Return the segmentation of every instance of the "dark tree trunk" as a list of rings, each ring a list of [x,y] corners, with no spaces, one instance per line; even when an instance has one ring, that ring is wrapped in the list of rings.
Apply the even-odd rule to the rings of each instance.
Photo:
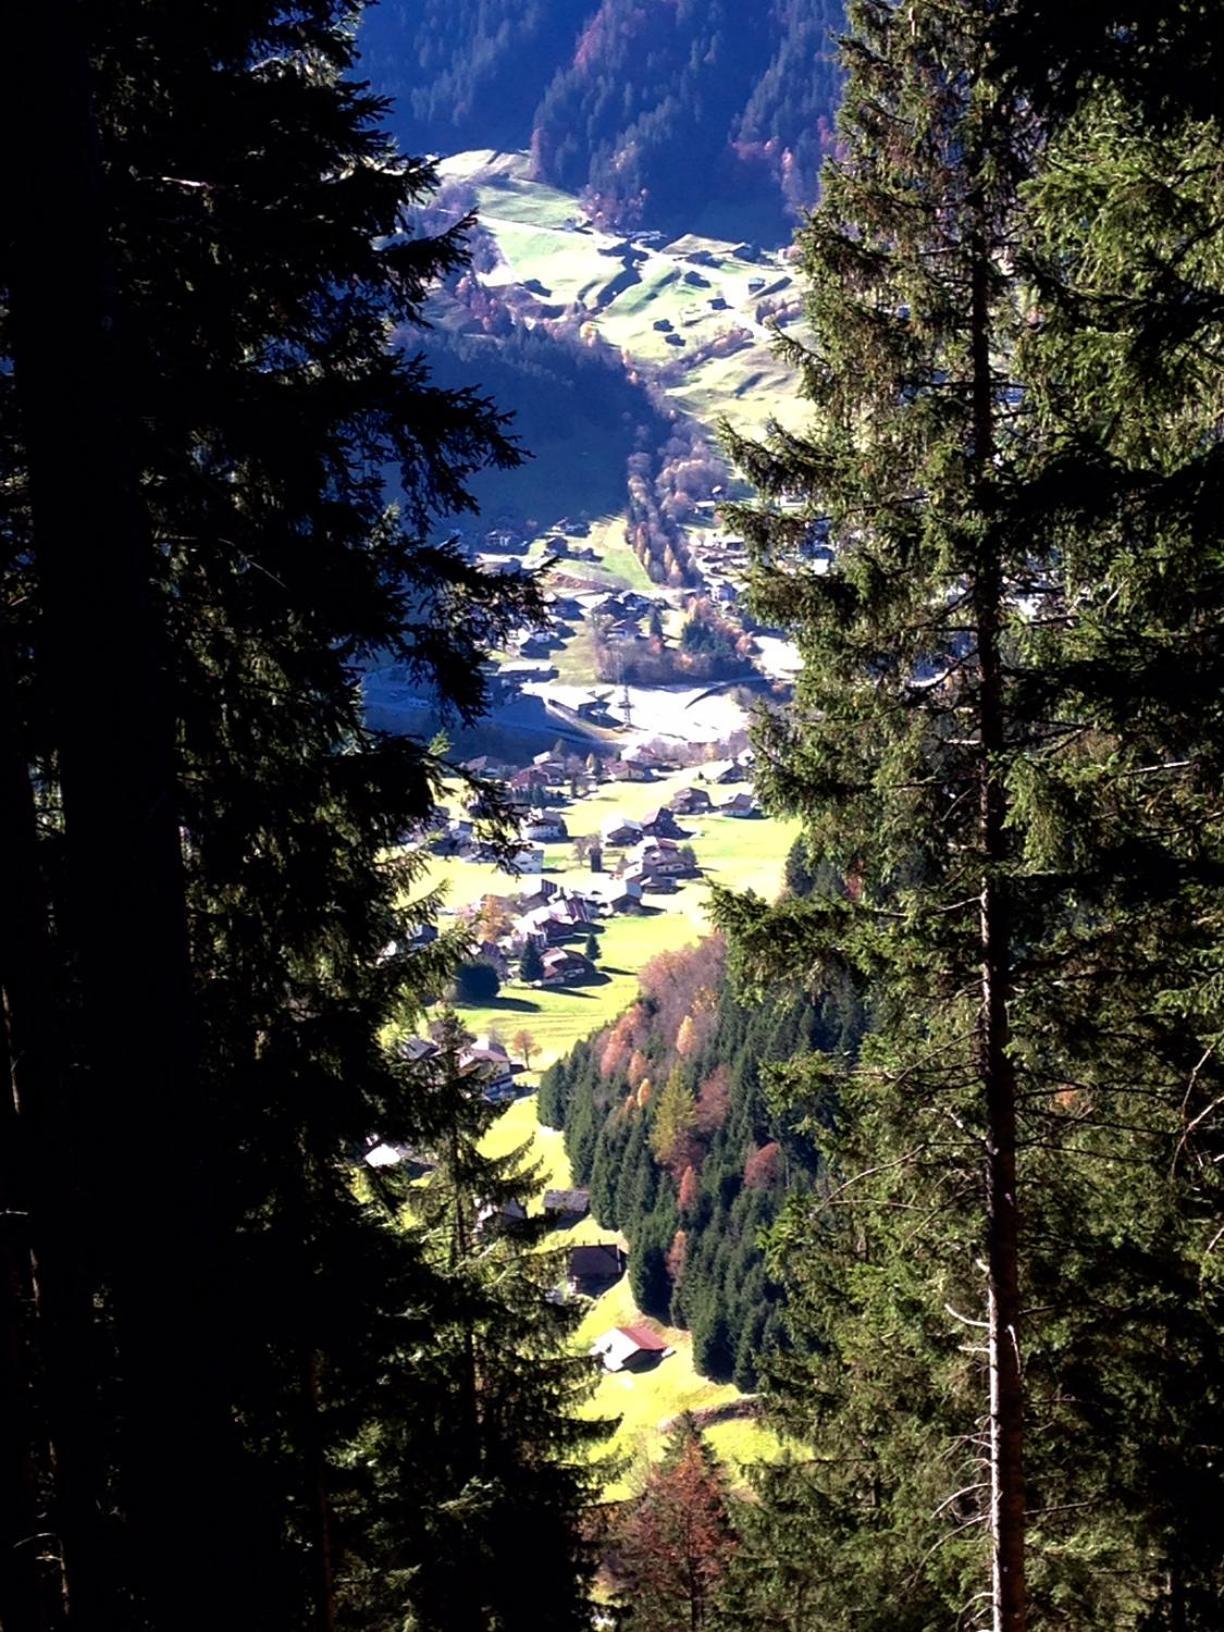
[[[974,597],[980,687],[979,710],[981,762],[979,837],[985,870],[980,895],[981,1010],[979,1064],[985,1100],[991,1483],[992,1592],[994,1632],[1025,1632],[1028,1617],[1025,1568],[1024,1395],[1020,1348],[1019,1227],[1016,1186],[1016,1080],[1010,1053],[1009,1008],[1012,978],[1011,925],[1003,867],[1007,854],[1003,757],[1006,745],[1002,662],[999,644],[1003,583],[998,540],[988,524],[984,558],[979,562]],[[990,275],[986,235],[978,232],[972,244],[972,347],[975,456],[983,500],[990,492],[994,445],[988,280]]]
[[[81,990],[88,1092],[85,1109],[97,1183],[91,1229],[113,1309],[119,1381],[118,1495],[126,1531],[125,1559],[155,1625],[178,1631],[215,1623],[226,1593],[225,1510],[214,1498],[226,1429],[218,1392],[219,1355],[207,1292],[211,1202],[207,1164],[208,1110],[199,1100],[175,775],[173,718],[154,597],[156,561],[138,484],[140,420],[129,402],[83,26],[83,9],[58,0],[17,7],[7,44],[8,153],[23,155],[10,169],[11,315],[17,398],[28,467],[41,618],[39,672],[47,697],[63,809],[66,879],[58,920]]]
[[[16,1326],[6,1334],[6,1372],[0,1391],[8,1433],[6,1535],[21,1527],[23,1539],[10,1554],[0,1626],[62,1626],[72,1602],[83,1606],[85,1622],[103,1623],[100,1463],[97,1451],[92,1301],[80,1250],[90,1226],[80,1198],[78,1154],[64,1066],[63,1016],[54,1016],[55,973],[50,940],[48,893],[41,873],[34,797],[22,739],[15,679],[4,631],[0,631],[0,922],[0,1201],[5,1231],[5,1289]]]

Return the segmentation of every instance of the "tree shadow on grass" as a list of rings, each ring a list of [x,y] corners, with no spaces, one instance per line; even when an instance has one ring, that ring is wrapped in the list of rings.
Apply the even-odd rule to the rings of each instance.
[[[499,996],[485,1003],[459,1006],[487,1010],[539,1014],[541,1009],[539,1004],[528,1000]]]

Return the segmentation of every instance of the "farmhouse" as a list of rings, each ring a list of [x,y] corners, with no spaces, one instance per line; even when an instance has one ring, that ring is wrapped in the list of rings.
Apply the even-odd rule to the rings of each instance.
[[[641,824],[642,834],[650,838],[680,840],[690,835],[680,827],[671,809],[663,807],[650,810],[644,814]]]
[[[474,1044],[459,1056],[460,1071],[466,1075],[475,1075],[481,1080],[483,1097],[491,1103],[501,1103],[516,1096],[513,1070],[504,1047],[484,1038],[482,1046]]]
[[[530,799],[532,792],[537,789],[543,791],[550,785],[547,773],[535,765],[516,772],[510,777],[508,785],[513,796],[521,802]]]
[[[630,869],[640,868],[646,878],[666,877],[675,878],[687,876],[694,871],[692,864],[681,852],[680,845],[674,840],[667,838],[646,838],[626,852],[621,876],[628,876]]]
[[[641,909],[642,889],[640,883],[624,878],[601,877],[593,880],[585,892],[585,899],[603,915],[610,916],[620,913],[632,913]]]
[[[523,836],[529,840],[549,842],[561,841],[569,838],[566,821],[559,814],[549,813],[542,813],[527,818],[522,828]]]
[[[412,1036],[402,1041],[399,1045],[398,1051],[401,1057],[410,1063],[416,1063],[436,1057],[440,1051],[436,1043],[427,1038]]]
[[[643,1324],[624,1327],[615,1327],[601,1335],[592,1345],[591,1353],[600,1357],[606,1371],[614,1372],[641,1367],[663,1358],[673,1352],[664,1339]]]
[[[655,780],[653,771],[649,765],[623,758],[608,761],[607,774],[611,780],[645,783]]]
[[[569,948],[558,947],[544,953],[542,958],[543,970],[542,985],[570,985],[588,982],[596,978],[597,970],[591,960]]]
[[[543,1209],[551,1223],[566,1226],[577,1222],[589,1213],[589,1192],[584,1189],[552,1189],[544,1192]]]
[[[590,1296],[598,1296],[620,1278],[624,1271],[624,1255],[619,1246],[613,1243],[593,1246],[583,1246],[572,1248],[568,1256],[568,1279],[571,1290]]]
[[[669,808],[678,814],[691,815],[710,812],[712,808],[712,801],[708,792],[702,787],[691,786],[680,789],[669,801]]]
[[[746,818],[756,817],[762,814],[759,805],[754,797],[747,793],[738,793],[720,807],[721,811],[725,814],[733,817]]]
[[[606,821],[601,828],[601,837],[604,845],[617,846],[628,846],[638,844],[643,836],[643,828],[641,822],[618,815]]]
[[[669,874],[657,873],[648,873],[640,863],[623,863],[619,875],[621,881],[631,886],[635,886],[644,892],[674,894],[678,888],[677,878]]]
[[[513,1231],[528,1220],[527,1209],[521,1201],[512,1198],[499,1204],[486,1202],[477,1210],[476,1223],[477,1231],[482,1235]]]
[[[517,897],[516,905],[521,914],[526,915],[547,904],[559,894],[559,888],[552,880],[541,878],[534,880],[531,890]]]

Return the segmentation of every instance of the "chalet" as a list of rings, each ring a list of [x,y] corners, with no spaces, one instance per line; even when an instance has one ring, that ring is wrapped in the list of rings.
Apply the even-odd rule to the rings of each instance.
[[[606,846],[628,846],[640,843],[643,836],[643,828],[640,822],[625,817],[613,817],[604,823],[601,829],[602,843]]]
[[[762,813],[759,805],[754,797],[748,793],[738,793],[720,807],[722,813],[733,817],[744,818],[750,818],[759,817]]]
[[[659,1361],[673,1352],[664,1338],[643,1324],[612,1328],[595,1340],[590,1352],[602,1360],[605,1370],[613,1372],[643,1368]]]
[[[545,905],[559,894],[559,887],[550,880],[541,878],[534,881],[530,892],[522,894],[517,898],[516,905],[520,914],[526,915]]]
[[[588,1191],[584,1189],[552,1189],[546,1191],[543,1198],[543,1211],[551,1223],[567,1226],[578,1222],[589,1213],[590,1200]]]
[[[662,756],[654,749],[643,744],[629,746],[623,750],[622,760],[656,771],[670,770],[674,768],[673,764]]]
[[[523,837],[538,842],[552,842],[566,840],[569,836],[567,825],[560,815],[553,813],[543,813],[527,818],[522,829]]]
[[[449,821],[444,831],[431,842],[430,848],[439,854],[448,855],[458,854],[472,849],[475,845],[475,827],[470,819],[456,818]]]
[[[721,785],[751,781],[756,757],[749,751],[732,758],[713,780]]]
[[[541,848],[528,844],[518,846],[506,859],[508,867],[520,873],[529,874],[540,874],[543,869],[544,855]],[[491,854],[489,859],[501,859]]]
[[[675,893],[678,888],[677,879],[670,874],[650,873],[639,863],[633,863],[623,866],[618,876],[622,882],[631,887],[635,886],[643,892],[663,894]]]
[[[513,1230],[526,1223],[528,1215],[526,1207],[521,1201],[511,1198],[499,1204],[486,1202],[477,1210],[476,1221],[477,1232],[483,1235],[492,1235]]]
[[[663,838],[646,838],[627,852],[622,877],[629,868],[639,867],[647,877],[665,877],[678,878],[688,876],[693,872],[693,865],[681,852],[681,846],[674,840]]]
[[[403,1059],[414,1064],[436,1057],[440,1052],[437,1044],[427,1038],[413,1036],[403,1040],[399,1045],[398,1052]]]
[[[642,903],[642,887],[640,883],[622,878],[600,877],[585,887],[585,900],[604,916],[638,912]]]
[[[519,642],[517,649],[520,657],[528,659],[548,658],[557,642],[555,636],[536,631]]]
[[[515,1086],[513,1070],[505,1051],[499,1046],[478,1046],[474,1044],[462,1052],[459,1059],[460,1070],[465,1075],[475,1076],[481,1080],[483,1097],[491,1104],[502,1103],[515,1097]]]
[[[573,936],[574,930],[572,923],[556,915],[550,902],[518,917],[514,926],[516,938],[525,943],[530,940],[543,947],[557,945]]]
[[[567,1267],[570,1290],[589,1296],[598,1296],[616,1282],[624,1272],[625,1256],[616,1243],[575,1247],[569,1252]]]
[[[654,781],[654,773],[650,765],[622,757],[608,762],[606,768],[607,776],[612,780],[639,783]]]
[[[588,982],[596,978],[597,970],[589,958],[566,947],[556,947],[544,953],[542,958],[543,970],[542,985],[572,985]]]
[[[491,755],[481,755],[464,762],[462,768],[474,776],[490,780],[508,778],[512,773],[513,767]]]
[[[643,836],[648,838],[679,840],[689,836],[687,832],[680,827],[672,810],[667,807],[660,807],[649,811],[642,816],[641,829]]]
[[[542,769],[534,765],[513,773],[508,784],[512,794],[518,797],[529,797],[534,789],[545,790],[549,785],[548,774]]]
[[[708,792],[703,787],[689,786],[679,790],[669,801],[669,808],[678,814],[691,815],[710,812],[712,808],[712,801]]]
[[[547,785],[558,785],[566,780],[566,768],[564,760],[550,750],[534,756],[532,764],[534,769],[542,773],[547,778]]]
[[[498,672],[500,677],[520,684],[533,681],[543,681],[556,678],[558,671],[554,665],[546,660],[523,660],[511,660],[500,665]]]

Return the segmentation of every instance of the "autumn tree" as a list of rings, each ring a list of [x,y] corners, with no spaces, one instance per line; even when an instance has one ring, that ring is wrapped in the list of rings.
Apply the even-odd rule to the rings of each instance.
[[[634,1632],[701,1632],[712,1624],[712,1603],[735,1544],[725,1475],[692,1417],[685,1413],[672,1429],[661,1462],[650,1470],[642,1494],[624,1504],[613,1523],[610,1544],[619,1597],[626,1609],[626,1625]]]

